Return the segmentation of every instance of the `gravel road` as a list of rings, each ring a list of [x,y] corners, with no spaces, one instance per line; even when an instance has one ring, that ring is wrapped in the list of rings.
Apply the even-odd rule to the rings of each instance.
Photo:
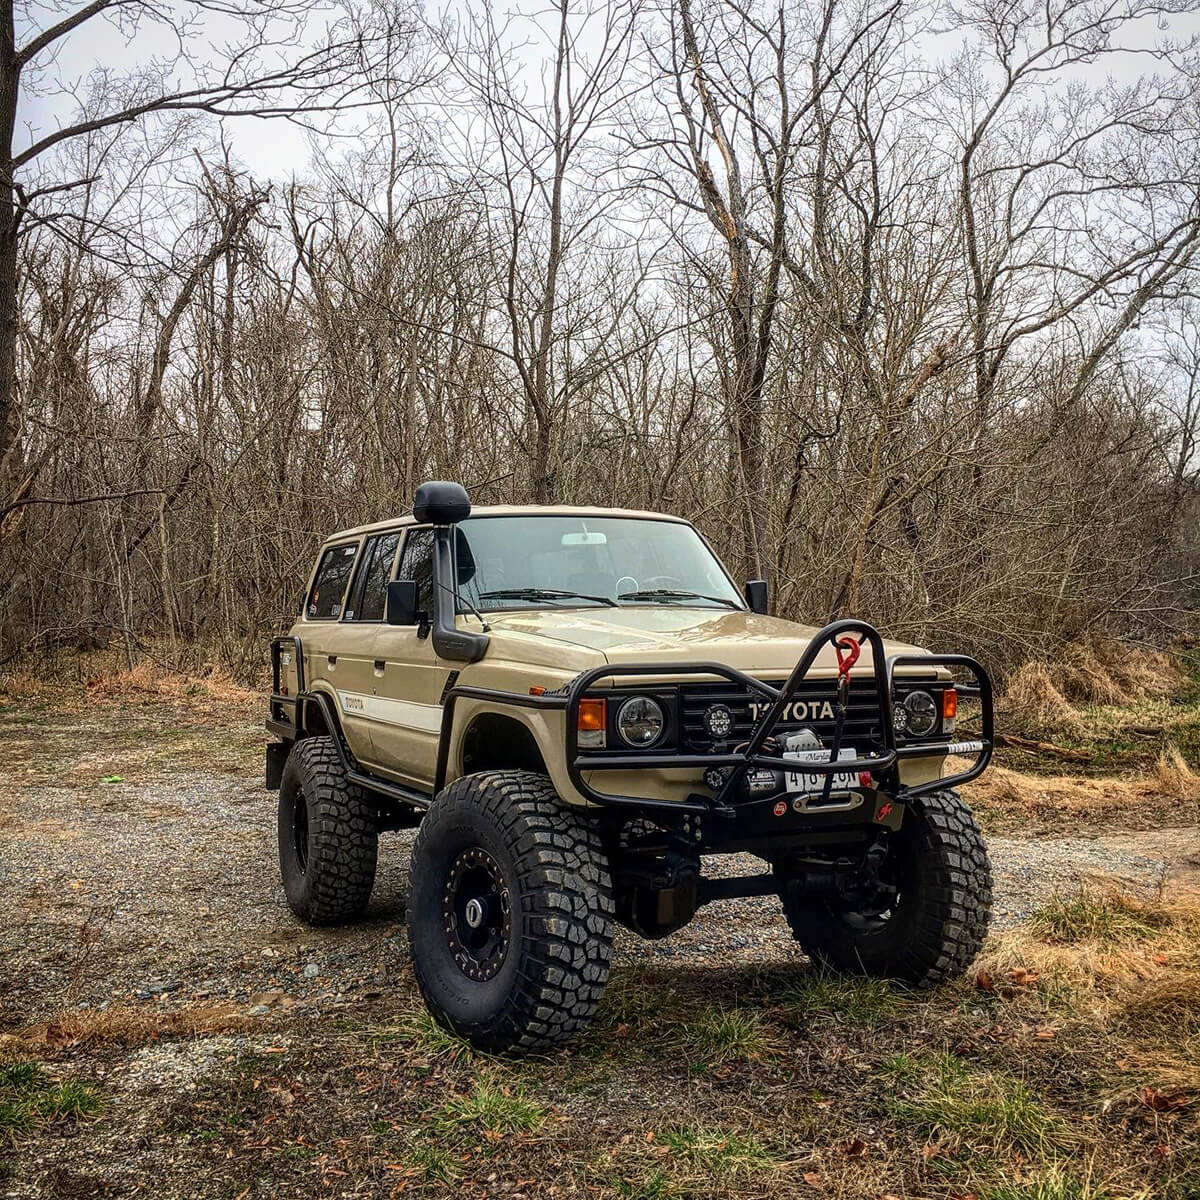
[[[165,1005],[231,1001],[256,1016],[279,1006],[338,1003],[387,988],[409,973],[403,915],[411,831],[383,838],[379,873],[368,917],[353,928],[320,932],[297,924],[282,901],[275,854],[274,799],[255,779],[192,770],[167,775],[152,784],[0,787],[0,902],[7,917],[0,926],[0,977],[8,987],[0,997],[0,1027],[43,1018],[66,1007],[118,1003]],[[996,925],[1018,922],[1040,898],[1055,889],[1071,889],[1091,873],[1119,877],[1152,888],[1168,873],[1195,871],[1200,863],[1200,834],[1190,828],[1082,837],[991,840],[997,878]],[[618,964],[699,965],[776,964],[800,957],[773,897],[714,903],[675,936],[649,944],[621,931],[617,949]],[[744,855],[712,862],[713,872],[754,873],[763,867],[757,859]]]

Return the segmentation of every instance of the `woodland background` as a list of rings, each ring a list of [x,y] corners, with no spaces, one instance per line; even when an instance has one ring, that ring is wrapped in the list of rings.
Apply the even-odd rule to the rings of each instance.
[[[563,501],[664,509],[694,518],[740,577],[768,576],[777,612],[814,621],[855,612],[916,643],[975,650],[1000,671],[1100,635],[1161,644],[1200,633],[1200,77],[1195,0],[968,0],[936,9],[877,0],[566,0],[506,17],[472,2],[442,15],[397,5],[98,3],[0,6],[0,664],[109,645],[257,672],[268,632],[288,624],[318,542],[333,529],[406,511],[416,484],[430,476],[461,479],[477,502]],[[233,131],[258,119],[311,128],[311,156],[288,181],[263,177]],[[73,79],[57,51],[107,20],[142,54]],[[31,97],[52,98],[56,120],[31,130],[22,121]]]

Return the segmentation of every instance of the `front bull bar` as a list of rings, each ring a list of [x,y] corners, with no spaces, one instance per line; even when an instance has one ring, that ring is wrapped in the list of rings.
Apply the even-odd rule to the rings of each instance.
[[[993,752],[994,730],[993,689],[984,667],[966,655],[896,655],[886,659],[881,635],[872,625],[853,619],[842,619],[826,625],[814,636],[781,689],[720,663],[614,665],[592,668],[573,679],[566,695],[566,760],[569,779],[580,794],[597,805],[646,808],[724,816],[736,815],[738,804],[733,802],[748,771],[760,768],[795,771],[796,761],[761,752],[825,645],[847,634],[856,634],[870,646],[880,712],[881,746],[878,753],[851,760],[804,762],[804,774],[820,774],[869,772],[883,783],[881,789],[899,801],[974,780],[986,769]],[[581,754],[578,742],[579,703],[598,680],[622,677],[676,677],[682,675],[712,675],[737,683],[772,700],[741,750],[723,754],[635,753]],[[892,712],[892,686],[897,666],[964,667],[975,675],[976,685],[957,688],[962,695],[979,696],[982,713],[982,738],[974,741],[897,744]],[[653,769],[701,769],[730,768],[716,797],[691,796],[686,802],[617,795],[600,791],[582,777],[588,772]],[[899,784],[898,765],[902,759],[975,753],[975,760],[967,770],[908,787]]]

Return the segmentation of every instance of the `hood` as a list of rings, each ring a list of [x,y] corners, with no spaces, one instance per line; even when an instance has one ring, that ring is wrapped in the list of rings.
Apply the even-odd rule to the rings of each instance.
[[[663,605],[612,609],[549,609],[487,614],[489,622],[495,632],[560,644],[563,652],[593,651],[609,664],[715,662],[757,675],[786,676],[807,647],[817,627],[747,612]],[[813,668],[820,673],[836,673],[836,656],[831,645],[824,648]],[[885,640],[885,654],[926,653],[921,648]],[[868,646],[859,661],[860,667],[868,666],[872,660]]]

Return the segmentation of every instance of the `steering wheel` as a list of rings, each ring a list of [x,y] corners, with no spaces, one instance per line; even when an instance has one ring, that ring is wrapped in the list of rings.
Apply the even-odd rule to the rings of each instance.
[[[638,582],[634,577],[626,575],[616,579],[614,595],[618,597],[623,594],[640,590]],[[632,586],[626,587],[621,586],[626,583]]]

